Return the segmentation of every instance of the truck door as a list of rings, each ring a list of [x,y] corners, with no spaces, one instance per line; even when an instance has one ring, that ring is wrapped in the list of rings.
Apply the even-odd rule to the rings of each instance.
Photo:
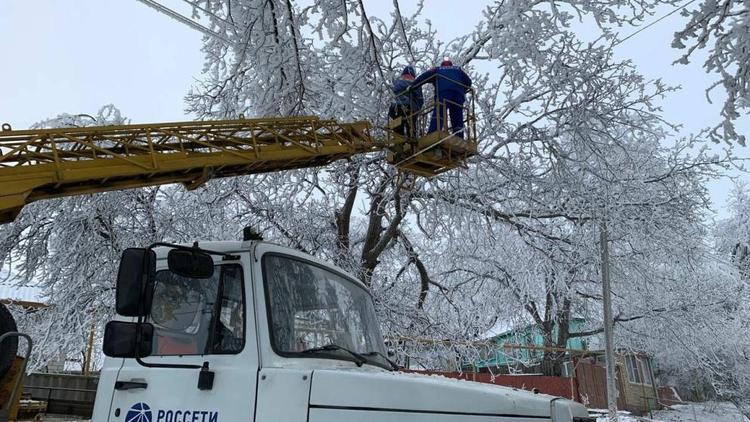
[[[258,362],[250,271],[243,271],[245,267],[249,268],[249,255],[243,252],[240,260],[215,266],[213,277],[206,279],[192,279],[176,275],[165,269],[157,271],[151,315],[147,320],[154,325],[152,355],[141,360],[147,365],[191,365],[203,367],[214,373],[212,385],[199,387],[199,368],[146,367],[133,359],[126,359],[117,376],[108,421],[141,422],[227,422],[252,421],[254,416]]]

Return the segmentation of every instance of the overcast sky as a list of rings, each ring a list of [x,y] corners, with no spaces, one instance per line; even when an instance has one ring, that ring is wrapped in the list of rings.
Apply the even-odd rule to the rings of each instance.
[[[0,0],[0,123],[10,123],[14,129],[23,129],[38,121],[64,112],[95,114],[102,105],[113,104],[135,123],[183,120],[192,118],[184,113],[184,96],[200,74],[203,62],[200,33],[151,9],[134,0]],[[669,47],[672,34],[685,19],[675,14],[622,44],[617,51],[621,58],[630,58],[647,77],[664,79],[665,83],[684,86],[682,90],[663,101],[664,113],[668,120],[684,124],[686,133],[714,124],[719,118],[719,107],[723,99],[720,89],[716,91],[714,106],[706,101],[704,90],[712,81],[697,62],[687,66],[674,66],[670,63],[679,55]],[[444,41],[471,30],[480,17],[484,1],[462,1],[427,0],[426,14]],[[720,217],[725,215],[724,205],[731,183],[725,180],[710,185],[714,206]],[[370,15],[383,15],[391,10],[390,2],[367,0]],[[184,2],[177,0],[162,0],[165,4],[185,12]],[[401,1],[405,13],[413,9],[412,1]],[[750,176],[734,172],[737,177],[750,181]],[[737,151],[745,156],[750,156],[744,148]],[[741,126],[747,132],[750,126],[746,123]],[[633,29],[625,28],[624,33],[632,33]],[[665,9],[656,15],[662,15],[671,9]]]

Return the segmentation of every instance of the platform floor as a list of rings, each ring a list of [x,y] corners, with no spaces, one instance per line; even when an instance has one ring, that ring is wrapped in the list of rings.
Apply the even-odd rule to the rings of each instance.
[[[396,139],[396,143],[403,149],[403,158],[399,158],[393,153],[389,154],[388,161],[405,171],[429,178],[450,170],[464,166],[467,159],[477,153],[477,146],[475,142],[468,141],[443,131],[438,131],[427,134],[419,139],[415,149],[400,136]],[[414,155],[417,151],[422,151],[422,153]]]

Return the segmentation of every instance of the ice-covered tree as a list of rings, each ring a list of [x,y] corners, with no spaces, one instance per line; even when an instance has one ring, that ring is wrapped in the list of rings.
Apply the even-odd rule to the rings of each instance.
[[[729,257],[745,279],[750,279],[750,192],[746,183],[738,182],[734,186],[730,194],[728,205],[730,217],[719,222],[717,226],[717,247],[723,253],[725,257]]]
[[[658,101],[672,90],[657,81],[647,82],[629,63],[615,60],[606,37],[592,43],[580,41],[571,26],[578,15],[596,20],[604,35],[613,27],[641,20],[659,1],[633,1],[616,10],[606,3],[577,0],[554,2],[508,0],[489,4],[479,22],[456,40],[440,40],[422,14],[422,3],[411,16],[402,14],[397,0],[388,16],[375,16],[363,1],[193,0],[195,14],[207,18],[214,35],[204,38],[205,70],[186,98],[189,109],[199,118],[306,115],[343,120],[369,120],[383,137],[391,78],[405,63],[428,69],[447,54],[473,74],[481,153],[467,167],[430,180],[408,178],[385,163],[381,154],[353,157],[327,167],[213,181],[193,193],[169,186],[44,202],[29,206],[14,224],[2,227],[3,262],[13,262],[19,277],[41,283],[55,306],[41,334],[47,344],[65,344],[66,333],[79,332],[95,318],[105,319],[112,313],[112,287],[117,258],[123,247],[147,244],[157,239],[183,241],[237,237],[241,227],[251,224],[271,240],[329,259],[358,276],[373,289],[389,336],[473,341],[497,321],[519,312],[540,325],[563,324],[572,314],[596,308],[596,227],[605,220],[622,250],[622,275],[634,270],[653,236],[669,252],[669,241],[684,241],[706,202],[701,177],[712,175],[721,160],[693,150],[699,138],[667,142],[671,127],[659,118]],[[622,300],[621,318],[636,316],[643,310]],[[564,344],[564,337],[546,336],[547,344]],[[98,124],[122,119],[97,115]],[[74,125],[93,123],[82,116]],[[623,275],[623,294],[631,292]]]
[[[737,181],[730,194],[728,217],[718,222],[715,234],[717,250],[726,267],[731,267],[735,274],[725,284],[716,286],[718,292],[724,291],[735,294],[722,308],[717,309],[713,316],[716,321],[712,327],[706,321],[699,326],[706,327],[699,336],[701,341],[689,350],[695,355],[704,357],[699,367],[705,371],[696,371],[695,377],[710,386],[708,393],[732,400],[743,406],[744,412],[750,412],[750,341],[747,335],[737,335],[746,332],[750,327],[750,260],[748,249],[750,242],[750,221],[748,217],[748,203],[750,199],[747,184]]]
[[[723,87],[727,97],[721,110],[723,122],[711,130],[711,139],[729,141],[736,140],[744,146],[747,136],[735,129],[735,122],[750,111],[750,37],[750,3],[746,0],[707,0],[702,2],[694,9],[686,9],[681,13],[689,19],[684,27],[674,35],[672,46],[685,51],[675,63],[688,64],[703,49],[708,47],[708,53],[703,65],[706,71],[717,75],[717,80],[706,91],[709,99],[711,91],[718,86]]]

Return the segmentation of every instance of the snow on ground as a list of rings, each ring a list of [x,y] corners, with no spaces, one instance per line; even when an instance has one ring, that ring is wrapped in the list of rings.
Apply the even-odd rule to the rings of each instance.
[[[654,420],[669,422],[731,422],[750,422],[750,419],[742,415],[738,408],[734,404],[726,402],[706,402],[704,403],[689,403],[681,405],[674,405],[670,407],[674,410],[663,410],[654,412]]]
[[[608,422],[607,417],[607,409],[589,409],[590,416],[597,416],[597,422]],[[619,422],[639,422],[639,419],[633,416],[629,412],[623,411],[618,411]]]
[[[669,410],[653,411],[653,418],[632,416],[629,412],[619,411],[619,422],[750,422],[750,419],[742,415],[738,408],[733,404],[726,402],[707,402],[703,403],[688,403],[680,405],[673,405]],[[597,422],[607,422],[606,411],[595,409],[590,410],[592,416],[597,416]]]

